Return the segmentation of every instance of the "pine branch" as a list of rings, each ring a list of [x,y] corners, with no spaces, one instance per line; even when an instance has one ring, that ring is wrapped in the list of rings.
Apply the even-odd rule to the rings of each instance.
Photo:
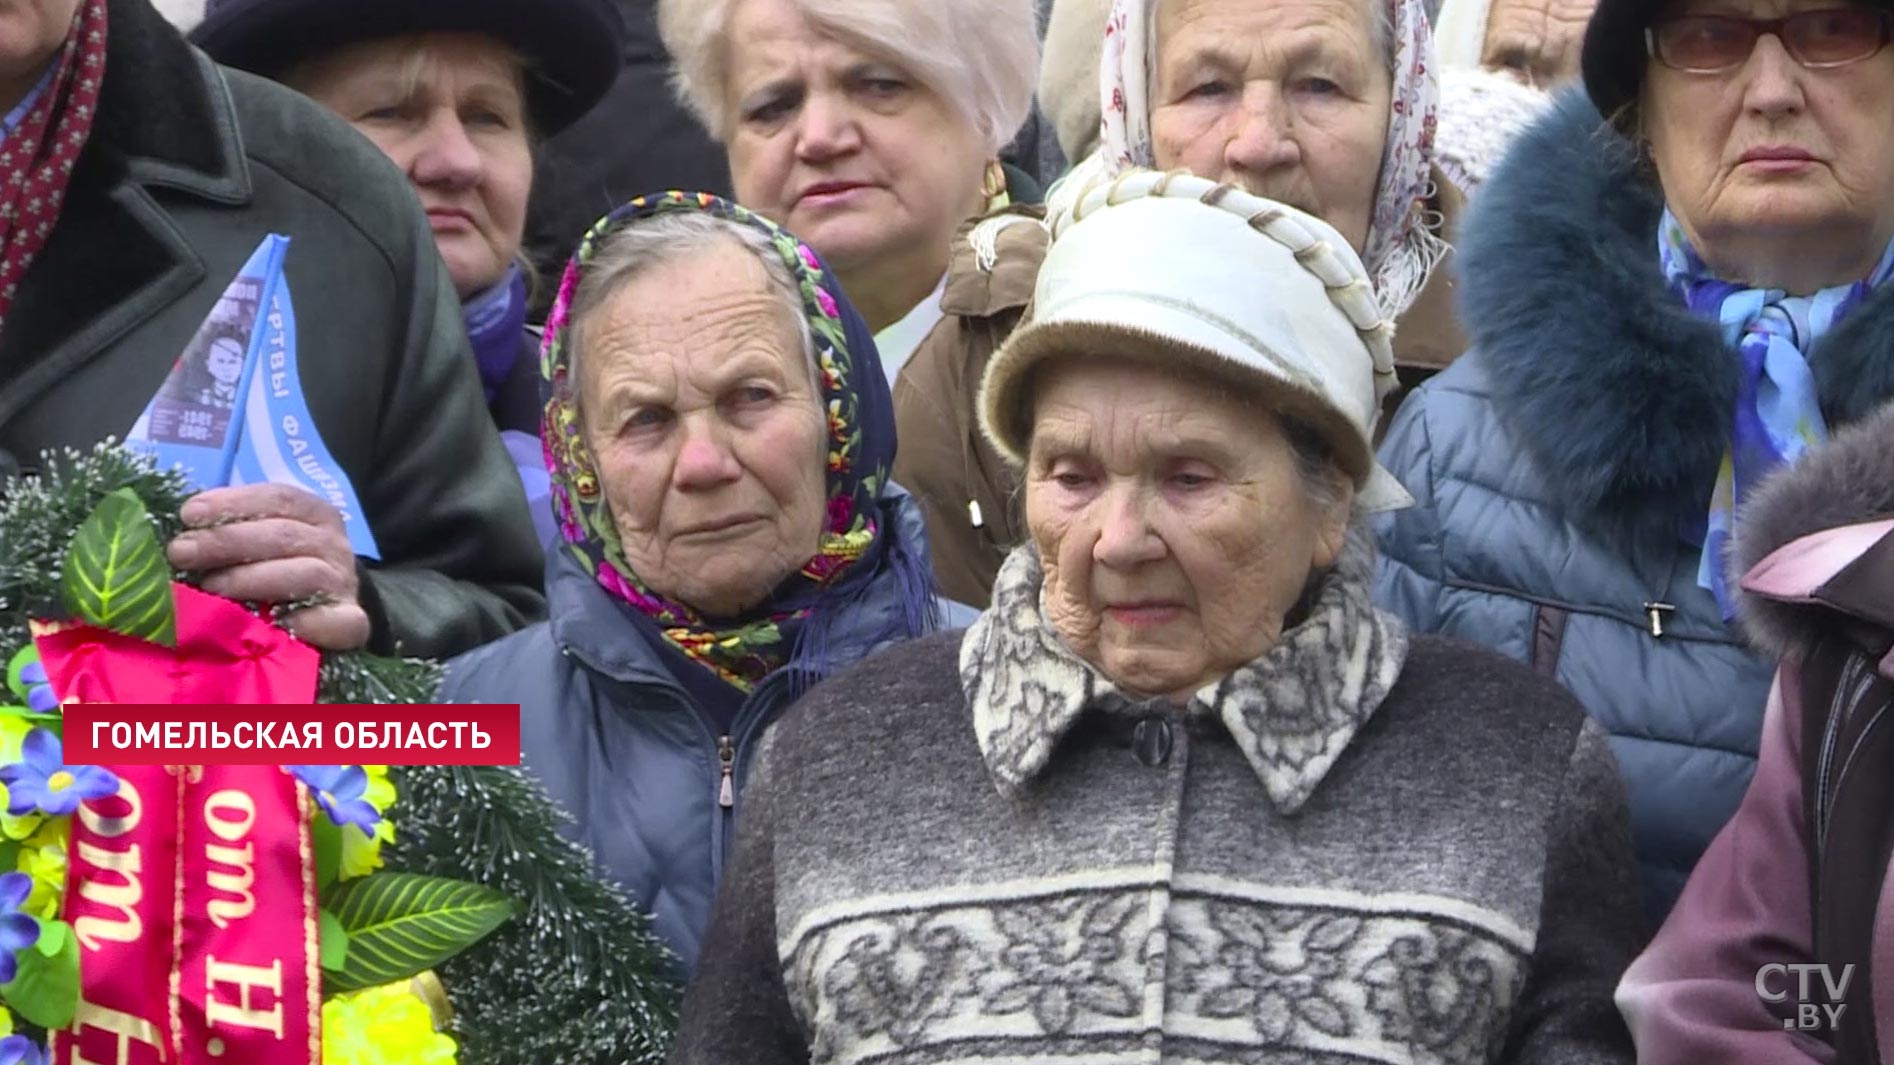
[[[648,922],[616,888],[594,875],[591,854],[562,834],[573,823],[534,781],[512,768],[427,766],[395,770],[403,798],[396,808],[397,838],[388,851],[391,866],[427,874],[470,878],[526,901],[527,911],[475,948],[447,962],[439,971],[454,1006],[462,1065],[538,1065],[547,1061],[591,1065],[640,1065],[662,1061],[676,1022],[679,989],[667,975],[676,963],[650,931]]]

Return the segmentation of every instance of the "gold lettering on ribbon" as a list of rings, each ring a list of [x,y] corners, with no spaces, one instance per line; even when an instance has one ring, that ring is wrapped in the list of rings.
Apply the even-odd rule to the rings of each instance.
[[[82,1000],[78,1004],[72,1028],[73,1065],[130,1065],[132,1041],[157,1049],[161,1061],[165,1055],[159,1031],[147,1021],[119,1011]],[[87,1027],[117,1036],[115,1056],[109,1062],[94,1062],[85,1057],[81,1045],[84,1031]]]
[[[117,919],[108,919],[86,914],[73,921],[75,935],[87,950],[98,951],[103,940],[121,943],[135,942],[142,933],[142,922],[134,909],[144,897],[140,877],[142,865],[138,844],[131,844],[123,851],[109,851],[81,839],[76,847],[78,859],[103,871],[119,873],[125,883],[109,886],[96,876],[87,876],[80,882],[79,895],[82,900],[117,912]],[[142,817],[143,805],[136,787],[128,779],[121,779],[118,797],[128,808],[123,817],[108,817],[97,812],[88,804],[80,804],[77,815],[88,830],[105,839],[116,839],[136,829]]]
[[[226,1024],[269,1031],[279,1040],[283,1037],[284,1021],[282,999],[282,965],[280,959],[265,967],[223,962],[207,955],[205,1018],[212,1025]],[[273,993],[274,1005],[267,1010],[254,1007],[250,996],[257,987]],[[221,983],[237,986],[237,1003],[233,1005],[218,998],[218,987]]]
[[[211,899],[207,906],[208,915],[218,928],[228,928],[231,921],[250,916],[256,909],[256,900],[252,889],[255,881],[255,854],[253,845],[244,839],[256,823],[257,809],[254,797],[237,789],[223,789],[210,796],[204,808],[205,824],[216,837],[230,845],[244,840],[242,848],[212,844],[206,846],[207,861],[212,865],[236,868],[234,873],[211,869],[207,874],[207,883],[212,890],[237,897]],[[224,814],[233,810],[237,816],[233,819]]]

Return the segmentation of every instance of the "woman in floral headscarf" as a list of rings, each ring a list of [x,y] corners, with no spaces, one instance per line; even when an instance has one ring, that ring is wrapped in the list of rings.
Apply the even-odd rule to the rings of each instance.
[[[657,932],[693,966],[752,753],[765,728],[811,683],[891,642],[921,635],[936,626],[921,521],[909,498],[887,481],[896,446],[889,392],[868,328],[808,246],[758,216],[709,195],[670,193],[634,200],[597,224],[574,255],[549,318],[542,370],[551,387],[542,434],[563,543],[547,563],[550,620],[453,662],[444,685],[446,699],[521,704],[524,761],[577,819],[576,832],[633,898],[653,913]]]
[[[1400,320],[1394,355],[1407,385],[1463,350],[1445,271],[1435,269],[1448,250],[1437,231],[1459,200],[1433,170],[1436,87],[1431,37],[1421,0],[1117,0],[1105,25],[1097,91],[1103,116],[1100,147],[1052,191],[1046,213],[1054,218],[1098,182],[1134,167],[1180,169],[1303,209],[1331,224],[1364,260],[1384,311]],[[895,408],[909,447],[895,475],[924,502],[942,588],[956,598],[983,604],[1007,549],[1023,539],[1016,478],[977,432],[974,395],[994,343],[918,353],[898,384]],[[1043,230],[1002,214],[979,224],[965,238],[967,256],[982,261],[991,285],[968,287],[992,303],[991,293],[1020,288],[1024,306],[1046,244]],[[1435,189],[1454,198],[1442,204]]]

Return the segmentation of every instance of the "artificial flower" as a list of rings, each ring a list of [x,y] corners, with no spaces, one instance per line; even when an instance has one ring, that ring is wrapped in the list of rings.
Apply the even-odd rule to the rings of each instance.
[[[35,646],[29,643],[14,655],[7,665],[7,684],[14,694],[25,701],[27,709],[34,713],[47,714],[57,711],[60,704],[50,684],[49,678]]]
[[[47,814],[62,816],[73,814],[82,800],[103,798],[116,794],[119,788],[119,779],[109,771],[97,766],[72,767],[64,764],[61,739],[45,729],[33,728],[22,743],[22,762],[0,766],[0,780],[9,787],[8,813],[17,816],[36,809]]]
[[[342,845],[339,872],[340,879],[352,879],[367,875],[382,867],[381,846],[394,840],[395,828],[391,818],[382,815],[371,832],[353,824],[341,828]],[[397,789],[390,778],[387,766],[363,766],[367,779],[364,799],[385,815],[398,799]]]
[[[40,923],[31,915],[21,911],[21,906],[28,898],[32,885],[31,878],[22,873],[12,872],[0,876],[0,984],[11,983],[17,974],[17,952],[30,948],[37,942],[40,934]],[[4,1065],[4,1058],[0,1058],[0,1065]]]
[[[28,1037],[19,1035],[9,1035],[0,1039],[0,1065],[44,1065],[46,1058],[41,1048]]]
[[[432,1010],[407,981],[331,997],[322,1006],[323,1041],[322,1065],[456,1065],[456,1045],[453,1039],[435,1030]]]
[[[33,888],[23,909],[44,922],[58,919],[67,881],[67,859],[69,840],[69,819],[59,818],[46,821],[33,836],[25,841],[18,857],[18,871],[31,877]]]
[[[366,830],[372,829],[381,818],[378,809],[365,797],[369,778],[363,767],[356,765],[290,765],[284,767],[312,791],[323,809],[337,826],[357,825]]]

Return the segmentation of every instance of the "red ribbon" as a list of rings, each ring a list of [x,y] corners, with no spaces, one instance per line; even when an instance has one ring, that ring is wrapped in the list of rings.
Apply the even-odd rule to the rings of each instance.
[[[81,1002],[72,1028],[53,1035],[52,1060],[58,1065],[141,1065],[161,1062],[194,1065],[319,1065],[321,996],[315,872],[307,790],[279,766],[111,767],[123,783],[117,796],[84,803],[72,826],[65,916],[73,923],[81,960]],[[236,604],[180,585],[176,591],[178,647],[168,648],[86,626],[47,627],[35,637],[54,691],[67,701],[126,703],[311,703],[315,694],[319,654]]]

